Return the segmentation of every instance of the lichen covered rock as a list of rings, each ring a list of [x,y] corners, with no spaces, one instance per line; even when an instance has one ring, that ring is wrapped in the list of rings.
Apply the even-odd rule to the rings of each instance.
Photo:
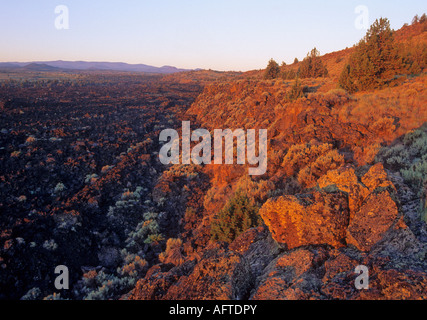
[[[345,244],[344,241],[346,233],[346,229],[349,223],[349,211],[347,198],[346,194],[340,191],[331,192],[319,191],[308,195],[292,196],[285,196],[268,200],[260,210],[260,214],[265,223],[269,228],[274,239],[280,244],[285,245],[290,249],[306,245],[315,244],[328,244],[335,247],[341,247]]]
[[[368,251],[378,242],[382,239],[385,234],[394,224],[398,217],[398,209],[396,204],[388,191],[384,191],[377,194],[373,193],[370,195],[364,204],[353,218],[347,230],[347,243],[355,246],[362,251]]]

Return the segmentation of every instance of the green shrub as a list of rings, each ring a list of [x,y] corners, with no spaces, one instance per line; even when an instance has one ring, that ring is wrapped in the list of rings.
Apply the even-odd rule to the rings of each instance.
[[[212,241],[224,241],[230,243],[242,233],[251,228],[260,225],[260,219],[258,215],[258,207],[252,204],[247,195],[240,191],[237,191],[216,216],[211,226]]]
[[[422,219],[426,220],[426,196],[427,174],[427,123],[420,128],[412,131],[408,133],[402,138],[402,142],[393,146],[382,148],[376,157],[376,162],[382,162],[386,168],[395,171],[399,171],[406,183],[410,186],[420,199],[420,214]]]
[[[138,248],[142,248],[144,244],[149,244],[157,242],[164,240],[164,236],[160,234],[160,228],[157,220],[158,218],[158,214],[154,212],[148,212],[143,215],[144,220],[140,222],[137,226],[134,231],[130,232],[126,241],[128,248],[132,248],[138,251]]]
[[[294,101],[305,96],[304,93],[303,87],[302,87],[301,83],[298,78],[296,78],[292,87],[290,91],[288,91],[286,97],[288,101]]]

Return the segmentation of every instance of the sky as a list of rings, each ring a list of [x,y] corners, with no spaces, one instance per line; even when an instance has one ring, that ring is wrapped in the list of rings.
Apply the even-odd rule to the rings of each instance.
[[[264,68],[271,57],[278,62],[292,63],[295,57],[302,60],[314,46],[323,54],[350,47],[359,41],[367,32],[360,24],[366,17],[371,25],[378,17],[386,17],[390,20],[392,28],[398,29],[405,23],[410,23],[414,16],[427,12],[427,2],[423,0],[301,0],[297,1],[279,0],[109,0],[0,0],[0,62],[12,62],[47,61],[53,60],[126,62],[134,64],[141,63],[156,66],[172,65],[181,68],[245,71]],[[64,26],[64,11],[55,12],[55,8],[61,4],[68,8],[68,29],[57,28],[58,24]],[[361,12],[355,13],[356,7],[364,5],[368,14],[360,21]]]

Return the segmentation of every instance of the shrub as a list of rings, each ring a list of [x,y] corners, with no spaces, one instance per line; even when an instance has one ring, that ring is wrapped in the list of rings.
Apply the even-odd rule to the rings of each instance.
[[[144,259],[139,256],[140,255],[132,254],[128,253],[126,249],[122,250],[122,254],[124,257],[124,264],[120,269],[119,267],[117,271],[119,275],[134,278],[136,279],[139,275],[140,277],[146,269],[148,265],[148,262]]]
[[[211,225],[211,230],[212,240],[217,241],[224,241],[230,243],[242,233],[251,228],[260,225],[260,219],[258,215],[258,207],[252,204],[248,196],[239,190],[227,202],[223,209],[216,215]]]
[[[287,71],[284,70],[281,74],[282,79],[287,80],[292,80],[296,78],[297,76],[297,72],[293,69],[291,69]]]
[[[149,244],[159,242],[165,239],[163,237],[160,233],[160,228],[157,220],[158,214],[154,212],[148,212],[143,215],[144,220],[140,222],[137,226],[134,231],[130,232],[126,240],[128,248],[134,248],[136,251],[143,247],[144,244]]]
[[[187,207],[185,213],[184,218],[187,222],[191,223],[195,222],[195,221],[197,217],[197,212],[194,208],[190,207]]]
[[[66,188],[64,184],[60,182],[55,186],[54,191],[55,194],[62,193]]]
[[[297,77],[290,91],[288,92],[287,93],[286,97],[288,101],[294,101],[300,98],[304,97],[304,92],[301,83]]]
[[[110,274],[100,271],[95,278],[96,288],[88,292],[84,299],[85,300],[106,300],[115,298],[119,295],[126,290],[130,289],[130,284],[135,283],[133,281],[130,283],[128,278],[120,278],[114,275]]]
[[[395,171],[399,171],[405,181],[417,195],[420,199],[420,216],[424,221],[426,218],[426,204],[427,166],[427,125],[408,133],[402,138],[401,143],[389,147],[385,147],[381,149],[376,157],[376,162],[382,162],[386,168]]]
[[[103,166],[101,170],[101,173],[104,174],[111,170],[114,166],[106,165],[107,166]]]
[[[159,255],[159,258],[160,262],[165,263],[171,263],[175,265],[180,265],[185,262],[184,261],[184,257],[182,253],[182,241],[183,240],[179,239],[169,238],[166,245],[166,250]]]
[[[25,295],[21,297],[21,300],[39,300],[42,298],[42,294],[41,290],[37,287],[33,287],[35,288],[30,289]]]
[[[301,186],[309,188],[314,187],[318,179],[329,171],[341,167],[344,163],[344,157],[330,144],[320,144],[313,142],[307,144],[293,145],[289,150],[283,160],[282,166],[284,167],[285,172],[288,177],[296,176]]]
[[[56,240],[50,239],[52,240],[46,240],[43,244],[43,248],[44,248],[49,251],[55,251],[58,247],[58,246],[55,241]]]
[[[309,188],[314,187],[317,183],[318,179],[329,171],[336,169],[340,167],[344,164],[344,157],[339,154],[337,150],[332,150],[319,157],[314,161],[301,170],[298,174],[298,182],[303,186]]]
[[[34,143],[38,140],[33,136],[29,136],[26,140],[26,144],[29,145]]]
[[[292,145],[289,149],[284,158],[282,163],[282,167],[284,167],[285,172],[287,176],[292,176],[299,172],[299,170],[315,160],[321,155],[326,153],[332,150],[332,145],[328,144],[319,144],[315,142],[311,142],[309,143]]]
[[[17,158],[23,153],[20,151],[13,151],[10,156],[13,158]]]
[[[85,179],[85,183],[88,184],[94,184],[98,179],[99,178],[97,174],[89,174],[91,175],[86,175]]]
[[[62,298],[60,293],[53,293],[53,294],[46,296],[48,297],[43,298],[43,300],[55,301],[58,300],[67,300]]]
[[[276,189],[275,185],[272,181],[266,180],[260,180],[254,181],[251,177],[247,175],[243,175],[236,184],[236,189],[244,193],[251,201],[251,203],[260,206],[271,196],[272,191]]]

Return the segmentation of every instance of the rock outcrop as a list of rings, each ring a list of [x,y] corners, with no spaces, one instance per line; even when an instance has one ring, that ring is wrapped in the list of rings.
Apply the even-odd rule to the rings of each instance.
[[[252,290],[251,299],[261,300],[342,299],[367,300],[376,299],[392,300],[405,299],[425,299],[427,295],[426,281],[425,277],[427,249],[424,243],[419,240],[405,222],[404,216],[399,211],[399,203],[396,196],[396,189],[381,164],[376,164],[363,173],[358,175],[353,168],[342,168],[331,171],[319,179],[318,184],[322,191],[313,191],[310,195],[286,196],[268,201],[261,209],[261,214],[275,241],[291,250],[280,254],[267,266],[257,280],[257,286]],[[332,217],[340,217],[343,213],[348,216],[347,224],[343,223],[327,224],[330,229],[324,231],[329,235],[340,235],[334,239],[323,237],[315,230],[322,230],[322,221],[327,221],[325,211]],[[369,271],[369,289],[359,291],[354,284],[358,275],[355,270],[358,265],[366,266]],[[327,199],[337,199],[337,195],[344,198],[337,203],[349,203],[347,208],[345,205],[333,207],[338,211],[324,210],[329,205],[336,202]],[[311,197],[317,199],[317,207],[323,210],[312,210],[316,205],[311,202],[300,200]],[[338,239],[345,242],[345,246],[341,245]]]
[[[207,249],[199,261],[188,262],[180,266],[174,267],[168,270],[162,271],[162,265],[158,265],[151,268],[144,279],[139,280],[136,287],[130,295],[128,299],[135,300],[152,300],[156,299],[177,300],[220,300],[241,299],[247,296],[247,293],[253,284],[253,278],[251,273],[251,269],[247,261],[239,254],[220,246],[214,246],[211,248]]]
[[[362,251],[368,251],[383,238],[387,231],[395,225],[400,217],[398,207],[394,198],[395,187],[387,178],[387,174],[381,163],[373,166],[359,180],[353,168],[342,168],[330,171],[318,180],[318,185],[322,190],[306,194],[294,196],[284,196],[267,201],[261,209],[260,214],[273,236],[274,240],[290,249],[308,245],[314,245],[327,244],[337,248],[347,245],[353,245]],[[400,224],[405,224],[401,219]]]
[[[362,251],[370,251],[371,248],[384,237],[385,233],[392,227],[398,217],[398,209],[396,204],[388,191],[384,191],[377,194],[373,193],[371,194],[351,221],[351,222],[347,230],[347,243],[355,246]]]
[[[349,213],[347,197],[345,193],[338,190],[330,193],[323,191],[305,195],[293,196],[285,196],[270,200],[260,209],[260,214],[265,223],[269,228],[274,238],[279,244],[286,245],[289,250],[298,247],[313,244],[328,244],[335,247],[343,247],[346,234],[346,228],[349,222]]]

